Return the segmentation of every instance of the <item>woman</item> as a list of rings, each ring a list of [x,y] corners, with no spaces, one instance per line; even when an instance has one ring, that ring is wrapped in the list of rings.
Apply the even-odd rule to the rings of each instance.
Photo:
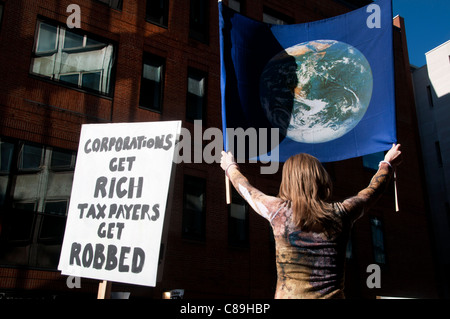
[[[400,163],[400,145],[394,144],[379,165],[379,169],[372,179],[368,187],[360,191],[357,195],[342,202],[331,202],[332,183],[329,176],[321,164],[315,157],[305,154],[298,154],[289,158],[283,166],[282,179],[278,197],[268,196],[252,186],[242,174],[231,153],[222,152],[221,166],[236,189],[255,211],[271,223],[276,243],[277,284],[275,298],[279,299],[292,298],[344,298],[344,272],[346,247],[352,225],[377,199],[384,190],[392,176],[394,167]]]

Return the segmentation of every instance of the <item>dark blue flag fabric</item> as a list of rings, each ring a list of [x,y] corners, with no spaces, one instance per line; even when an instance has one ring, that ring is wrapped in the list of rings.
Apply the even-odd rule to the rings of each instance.
[[[231,134],[225,134],[226,129],[253,129],[258,132],[260,149],[259,158],[269,151],[279,154],[279,161],[283,163],[289,156],[299,153],[307,153],[317,157],[322,162],[336,161],[387,150],[396,140],[393,49],[392,38],[392,0],[379,0],[369,5],[332,18],[308,23],[288,25],[273,25],[253,20],[238,13],[219,2],[222,114],[225,148],[230,151]],[[271,132],[271,128],[279,128],[279,145],[271,145],[272,136],[260,132]],[[267,147],[260,147],[265,143],[260,139],[267,139]]]

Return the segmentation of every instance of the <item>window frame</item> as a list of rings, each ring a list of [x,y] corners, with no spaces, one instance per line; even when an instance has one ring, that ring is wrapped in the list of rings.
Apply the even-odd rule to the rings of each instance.
[[[95,0],[95,2],[105,5],[112,9],[120,11],[122,11],[123,5],[123,0]],[[116,3],[118,4],[113,4],[114,1],[118,2]]]
[[[386,259],[385,234],[383,226],[383,221],[378,217],[374,216],[370,216],[370,222],[371,236],[373,256],[375,263],[382,265],[386,265],[387,263]]]
[[[82,30],[74,29],[70,29],[62,23],[56,22],[42,16],[38,16],[36,24],[35,34],[31,60],[29,69],[29,73],[32,77],[76,90],[101,96],[112,98],[114,94],[117,57],[117,44],[113,41]],[[38,71],[34,71],[36,65],[40,65],[37,59],[47,57],[51,57],[53,64],[61,64],[61,55],[66,54],[74,54],[106,49],[110,47],[111,52],[109,57],[110,61],[103,69],[81,70],[75,70],[67,72],[54,72],[48,75]],[[55,48],[50,50],[38,51],[38,48],[41,35],[41,25],[44,24],[56,28],[55,41]],[[99,89],[95,89],[82,85],[83,74],[96,73],[101,71]],[[64,48],[67,33],[79,35],[83,38],[83,42],[82,46]],[[59,80],[61,76],[68,75],[79,73],[78,84]],[[92,40],[93,44],[89,44],[89,40]]]
[[[14,139],[0,136],[0,143],[8,143],[6,158],[3,162],[4,166],[0,174],[6,183],[5,197],[0,204],[0,218],[3,230],[0,234],[0,263],[9,267],[26,267],[30,269],[41,268],[56,270],[57,266],[57,257],[58,248],[62,243],[71,194],[71,188],[74,175],[76,156],[76,151],[52,147],[44,144],[38,144],[18,139]],[[41,150],[39,167],[34,167],[22,169],[20,164],[23,160],[25,146],[33,146]],[[68,154],[61,159],[60,165],[52,165],[53,155],[58,151]],[[64,203],[64,207],[56,212],[48,212],[48,203]],[[31,157],[38,159],[33,154],[39,152],[31,152]],[[29,187],[26,183],[32,181],[33,185]],[[16,254],[20,255],[20,259],[15,259]]]
[[[150,23],[166,29],[168,28],[169,20],[169,0],[164,0],[162,10],[163,12],[160,18],[160,21],[156,21],[156,19],[153,19],[148,13],[149,9],[149,2],[153,1],[157,1],[155,0],[146,0],[146,11],[145,20]]]
[[[249,205],[234,188],[231,188],[231,202],[228,206],[228,244],[233,247],[245,248],[249,247],[250,238],[249,233]],[[238,218],[233,217],[232,214],[233,205],[243,206],[244,212],[244,218],[242,223],[243,229],[243,239],[237,238],[236,239],[235,235],[239,235],[240,230],[238,225],[236,221]]]
[[[233,10],[237,12],[242,13],[245,11],[245,0],[229,0],[228,3],[228,7]],[[235,6],[236,4],[238,7],[237,9]],[[234,1],[234,3],[230,2],[233,1]]]
[[[206,110],[208,90],[208,72],[197,69],[192,67],[188,67],[187,77],[186,98],[186,120],[190,122],[194,122],[195,120],[199,120],[206,121]],[[202,79],[199,81],[203,81],[202,90],[203,90],[203,94],[201,98],[201,109],[199,113],[196,109],[199,105],[191,105],[191,98],[190,94],[195,95],[189,91],[189,80],[192,79],[196,80],[197,77]],[[200,115],[200,118],[199,118],[195,115]]]
[[[206,211],[207,189],[207,183],[205,178],[203,178],[191,175],[185,174],[183,178],[183,203],[182,226],[182,238],[195,241],[204,242],[206,241]],[[202,202],[202,207],[201,211],[196,212],[187,208],[188,198],[188,192],[192,191],[192,187],[189,187],[189,182],[197,182],[201,183],[200,188],[202,188],[203,199]],[[193,218],[200,217],[197,221],[199,224],[199,233],[197,234],[188,230],[187,231],[189,221],[187,220],[193,216]],[[195,216],[194,214],[198,214],[200,216]]]
[[[159,113],[163,113],[164,103],[164,89],[165,83],[166,63],[166,59],[160,56],[154,54],[148,53],[144,53],[143,58],[141,79],[140,88],[139,103],[139,107],[147,110]],[[153,101],[154,103],[154,96],[152,104],[147,105],[142,104],[142,97],[144,93],[143,88],[144,81],[152,81],[149,79],[144,79],[144,70],[146,63],[146,61],[150,61],[155,62],[152,66],[157,66],[161,68],[158,94],[159,94],[159,107],[155,107]],[[149,62],[147,65],[151,65]]]
[[[209,0],[189,0],[189,37],[198,41],[205,44],[209,44],[210,38],[210,12],[209,14],[210,7]],[[204,14],[198,19],[204,21],[197,24],[194,14],[198,11],[195,11],[200,7]]]
[[[3,20],[3,17],[5,9],[5,5],[4,2],[0,1],[0,31],[1,29],[2,24]]]
[[[262,20],[264,23],[280,25],[286,25],[293,24],[295,20],[291,17],[273,9],[269,7],[265,6],[263,8],[263,13]],[[269,19],[273,19],[273,21],[267,21],[267,16]],[[283,23],[278,23],[281,22]]]

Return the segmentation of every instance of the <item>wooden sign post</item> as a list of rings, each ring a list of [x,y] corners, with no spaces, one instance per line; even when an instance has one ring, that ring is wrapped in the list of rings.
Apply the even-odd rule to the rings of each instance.
[[[103,280],[103,281],[99,283],[99,287],[98,292],[97,299],[110,299],[111,295],[111,291],[112,283],[109,281]]]

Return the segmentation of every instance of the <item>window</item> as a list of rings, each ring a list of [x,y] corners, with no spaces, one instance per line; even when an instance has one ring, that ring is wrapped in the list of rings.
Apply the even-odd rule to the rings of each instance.
[[[65,27],[39,21],[37,25],[37,33],[35,41],[35,47],[31,64],[31,73],[51,80],[58,81],[67,85],[106,95],[112,95],[112,80],[114,60],[114,45],[91,37],[87,35],[67,30]]]
[[[150,22],[167,28],[168,26],[168,18],[169,0],[147,0],[146,3],[146,20]]]
[[[189,36],[194,39],[198,40],[204,43],[208,43],[209,39],[209,25],[208,21],[209,17],[209,0],[190,0],[190,15],[189,32]]]
[[[346,259],[353,259],[353,247],[352,238],[350,237],[347,244],[346,249]]]
[[[366,155],[362,157],[363,161],[363,167],[373,170],[378,170],[378,166],[380,161],[384,160],[385,155],[383,151],[379,152],[378,152],[371,154]]]
[[[0,5],[0,27],[1,25],[3,14],[3,8],[4,6],[1,2]]]
[[[186,116],[188,120],[202,120],[204,116],[205,107],[206,103],[206,73],[190,68],[188,69],[187,98],[187,107]]]
[[[71,170],[75,168],[75,157],[71,151],[53,149],[52,152],[51,156],[50,167],[53,171],[58,170]]]
[[[436,141],[435,144],[436,155],[437,159],[438,167],[443,167],[442,152],[441,154],[440,142],[438,141]]]
[[[205,208],[206,186],[206,181],[201,178],[185,175],[184,180],[184,201],[183,210],[182,233],[184,238],[203,241],[205,238],[205,220],[206,212]]]
[[[108,5],[110,7],[117,10],[121,10],[122,8],[122,4],[123,0],[95,0],[101,2]]]
[[[293,19],[287,16],[267,7],[264,7],[263,12],[263,22],[271,24],[284,25],[293,23]]]
[[[427,90],[427,95],[430,108],[431,107],[435,106],[434,105],[432,93],[431,87],[429,84],[426,88]]]
[[[374,258],[375,262],[379,264],[385,264],[386,262],[384,244],[384,237],[381,220],[376,217],[371,217],[370,220],[372,239]]]
[[[41,242],[54,243],[62,243],[65,228],[66,220],[66,216],[68,209],[68,200],[52,200],[44,202],[44,214],[41,215],[42,221],[41,228],[39,231],[39,236],[38,240]]]
[[[60,250],[64,232],[76,158],[75,152],[67,150],[57,149],[43,145],[33,144],[16,140],[0,138],[0,227],[2,231],[0,235],[0,264],[14,266],[42,267],[43,268],[56,269],[58,263]]]
[[[0,139],[0,206],[4,204],[6,196],[8,192],[9,175],[11,171],[11,166],[13,155],[14,148],[14,144],[4,141]]]
[[[163,98],[164,75],[165,63],[164,59],[153,55],[145,54],[144,56],[142,76],[141,81],[140,95],[140,99],[139,106],[152,110],[162,112]]]
[[[37,146],[24,144],[22,146],[19,158],[19,171],[39,170],[41,168],[43,160],[43,152],[44,150],[42,146]]]
[[[228,228],[228,240],[230,245],[235,246],[247,246],[249,241],[248,222],[248,204],[239,194],[234,188],[230,188],[232,189],[232,199],[231,203],[228,207],[229,211]]]
[[[243,10],[243,5],[242,0],[229,0],[228,3],[228,7],[238,12],[242,12]]]

